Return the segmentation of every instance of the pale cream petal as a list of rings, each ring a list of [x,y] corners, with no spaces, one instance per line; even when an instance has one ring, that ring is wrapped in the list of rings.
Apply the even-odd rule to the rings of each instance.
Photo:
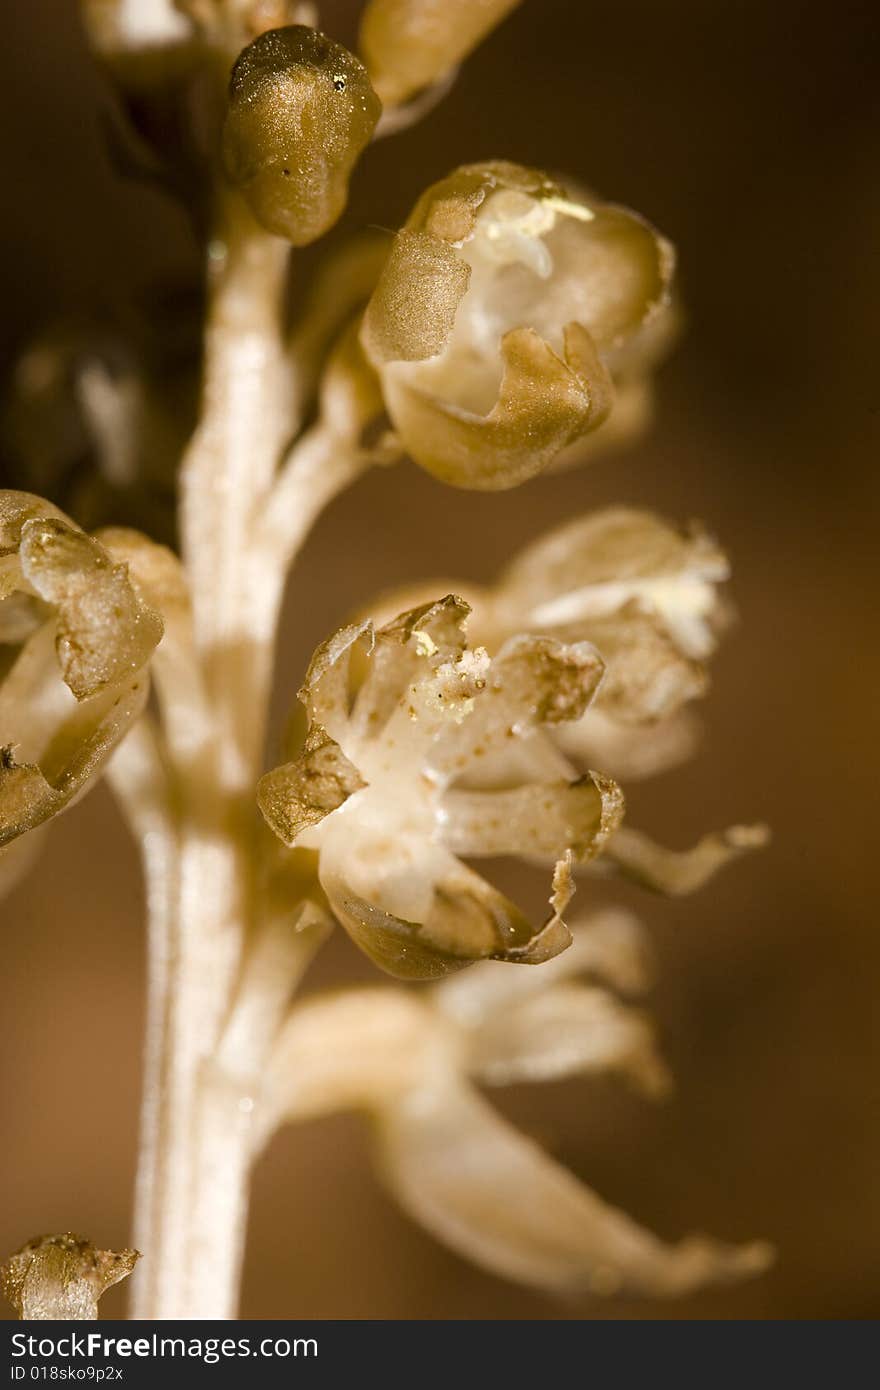
[[[510,639],[493,660],[486,683],[459,733],[439,742],[431,754],[431,763],[454,778],[479,776],[479,785],[486,785],[487,770],[495,766],[499,754],[503,764],[528,757],[533,736],[538,735],[536,776],[543,780],[566,775],[565,764],[550,767],[541,746],[544,729],[579,719],[591,702],[599,686],[605,668],[599,655],[589,643],[564,644],[547,637],[518,636]]]
[[[572,1075],[612,1071],[625,1076],[634,1086],[651,1096],[662,1096],[670,1087],[670,1076],[656,1050],[654,1032],[644,1014],[615,1000],[606,990],[575,983],[550,984],[502,1010],[497,1010],[469,1034],[465,1067],[477,1079],[489,1085],[547,1081]]]
[[[425,1082],[437,1070],[445,1071],[454,1064],[457,1045],[455,1030],[429,1007],[418,994],[390,987],[349,988],[313,996],[294,1004],[276,1038],[262,1079],[259,1122],[265,1138],[284,1120],[297,1120],[352,1109],[373,1110],[406,1090]]]
[[[602,867],[613,869],[646,887],[668,896],[686,895],[697,891],[722,868],[749,851],[764,847],[769,841],[769,829],[763,825],[736,825],[724,831],[707,834],[691,850],[675,851],[658,845],[648,836],[637,830],[625,827],[617,831],[605,851]]]
[[[696,1236],[670,1246],[606,1203],[504,1121],[466,1085],[451,1083],[410,1093],[383,1111],[377,1122],[379,1164],[389,1188],[412,1217],[464,1257],[503,1277],[559,1293],[682,1295],[707,1284],[755,1275],[767,1267],[771,1254],[765,1245],[728,1246]]]
[[[375,631],[375,640],[364,678],[358,691],[352,717],[352,729],[359,740],[377,740],[415,685],[426,680],[434,670],[456,663],[461,658],[466,646],[465,625],[469,610],[468,605],[456,595],[448,594],[397,615]],[[413,718],[414,708],[406,711],[410,723],[422,726],[409,732],[421,742],[422,728],[430,737],[434,724],[423,704],[419,706],[419,719]]]
[[[654,776],[677,766],[692,756],[698,746],[702,732],[701,722],[688,710],[683,709],[656,724],[636,725],[621,722],[608,715],[597,702],[576,722],[559,726],[554,730],[555,741],[576,767],[598,766],[623,783]]]
[[[596,774],[590,773],[572,783],[532,784],[508,790],[488,791],[453,790],[444,796],[442,804],[444,843],[456,854],[476,857],[506,855],[519,855],[526,858],[557,858],[568,848],[578,863],[598,852],[623,817],[623,803],[619,787]]]
[[[726,558],[711,538],[698,528],[682,533],[651,513],[615,507],[577,519],[544,536],[523,552],[501,577],[500,586],[520,629],[534,623],[537,630],[569,629],[585,620],[609,616],[634,602],[646,612],[658,614],[683,655],[700,660],[714,650],[716,628],[722,614],[716,585],[728,577],[729,569]]]

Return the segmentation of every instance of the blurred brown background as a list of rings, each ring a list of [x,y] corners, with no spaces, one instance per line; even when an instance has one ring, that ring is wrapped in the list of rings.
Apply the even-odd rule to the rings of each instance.
[[[676,846],[735,820],[767,819],[776,832],[772,848],[734,867],[692,899],[669,904],[631,890],[597,893],[635,906],[650,928],[660,967],[654,1007],[678,1091],[656,1110],[608,1083],[548,1086],[505,1096],[502,1104],[597,1190],[670,1238],[698,1228],[732,1239],[766,1235],[780,1247],[777,1267],[760,1281],[675,1304],[559,1304],[475,1272],[407,1223],[373,1182],[362,1124],[348,1117],[283,1133],[258,1169],[242,1312],[259,1317],[534,1317],[865,1318],[880,1315],[880,1051],[877,1022],[880,946],[875,900],[877,435],[878,212],[877,74],[868,67],[876,18],[867,4],[620,0],[615,5],[529,0],[470,63],[449,99],[424,126],[370,151],[357,174],[349,222],[395,227],[425,183],[467,159],[501,156],[563,169],[647,215],[678,244],[689,332],[662,375],[659,420],[648,442],[584,469],[493,498],[445,490],[410,468],[367,479],[325,516],[299,565],[285,623],[279,708],[292,698],[306,654],[352,605],[379,587],[438,571],[487,579],[522,541],[573,512],[619,500],[706,521],[730,548],[741,620],[716,662],[702,755],[679,771],[630,790],[631,819]],[[42,1230],[74,1228],[112,1246],[128,1239],[143,1006],[142,901],[136,854],[102,788],[52,830],[50,848],[29,880],[3,904],[1,1252]],[[110,175],[95,119],[102,93],[85,52],[72,0],[36,0],[4,9],[2,345],[7,354],[62,308],[98,309],[195,267],[183,220],[157,196]],[[340,934],[321,970],[340,978],[369,973]],[[346,39],[356,5],[323,4],[323,27]],[[117,1289],[103,1307],[117,1317],[123,1305]]]

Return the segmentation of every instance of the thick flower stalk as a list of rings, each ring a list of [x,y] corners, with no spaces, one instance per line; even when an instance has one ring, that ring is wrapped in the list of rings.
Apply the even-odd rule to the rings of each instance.
[[[288,570],[323,507],[370,468],[410,459],[460,489],[507,489],[630,437],[646,420],[651,371],[675,327],[672,247],[644,218],[536,170],[500,160],[464,166],[425,191],[401,232],[340,245],[318,270],[288,323],[291,252],[328,232],[346,207],[350,179],[371,141],[419,120],[450,88],[457,65],[515,6],[514,0],[370,0],[361,16],[361,59],[315,28],[309,7],[289,0],[83,0],[87,28],[133,126],[116,155],[184,199],[205,252],[205,313],[197,426],[181,449],[197,364],[110,357],[62,334],[22,363],[15,439],[59,475],[72,432],[106,480],[135,500],[145,480],[177,474],[179,555],[139,530],[112,524],[90,535],[51,503],[24,491],[0,494],[0,888],[26,872],[45,822],[74,803],[104,770],[142,851],[147,890],[149,1002],[134,1239],[143,1254],[133,1284],[135,1317],[222,1318],[235,1316],[252,1164],[280,1125],[347,1108],[371,1118],[377,1171],[406,1210],[453,1249],[499,1275],[555,1292],[675,1294],[763,1269],[769,1252],[694,1238],[669,1246],[605,1203],[496,1114],[477,1088],[611,1070],[654,1097],[669,1086],[646,1018],[622,998],[646,985],[642,940],[632,921],[612,912],[568,925],[575,874],[622,871],[666,892],[689,891],[758,834],[740,828],[674,854],[624,826],[621,781],[660,770],[691,749],[689,714],[723,621],[724,555],[708,537],[623,508],[576,520],[529,546],[492,585],[436,583],[378,603],[327,638],[312,657],[280,764],[263,772],[275,636]],[[69,1235],[32,1241],[2,1268],[3,1290],[23,1317],[94,1317],[101,1290],[131,1270],[137,1252],[104,1253]],[[336,922],[385,974],[429,988],[384,984],[295,999],[302,976]],[[513,856],[547,873],[549,910],[535,922],[475,865]]]

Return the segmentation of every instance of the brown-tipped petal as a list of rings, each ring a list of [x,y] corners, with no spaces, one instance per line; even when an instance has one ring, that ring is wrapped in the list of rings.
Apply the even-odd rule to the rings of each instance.
[[[561,724],[579,719],[593,699],[604,673],[604,664],[599,654],[590,643],[565,644],[551,637],[523,635],[511,638],[503,646],[492,663],[492,681],[484,704],[494,703],[493,715],[505,718],[516,730],[530,725]]]
[[[346,48],[307,26],[293,25],[263,33],[242,51],[232,71],[228,109],[223,131],[223,159],[227,177],[245,196],[255,217],[268,230],[300,247],[317,239],[337,221],[347,201],[349,179],[356,161],[370,140],[382,109],[363,66]]]
[[[359,45],[374,84],[383,102],[395,106],[440,79],[463,60],[521,0],[369,0],[361,21]]]
[[[526,858],[556,859],[568,848],[577,862],[592,856],[623,817],[622,797],[616,785],[589,774],[571,783],[538,784],[497,791],[450,791],[443,799],[443,840],[454,853],[467,856],[519,855]]]
[[[607,414],[612,400],[612,386],[586,331],[573,324],[567,328],[564,354],[560,356],[531,327],[513,329],[501,339],[503,375],[497,401],[486,417],[461,409],[421,390],[395,368],[390,368],[383,377],[387,409],[408,453],[421,466],[446,483],[473,490],[501,490],[511,488],[540,473],[566,444],[596,427]]]
[[[656,1050],[653,1030],[642,1012],[620,1004],[603,989],[571,983],[559,983],[534,992],[509,1007],[497,1011],[469,1034],[466,1066],[477,1079],[491,1085],[546,1081],[577,1074],[612,1071],[621,1073],[648,1096],[660,1096],[669,1089],[670,1077]]]
[[[129,683],[103,691],[81,702],[64,721],[36,762],[17,763],[14,748],[5,747],[0,758],[0,846],[40,824],[67,807],[93,781],[116,746],[143,710],[149,687],[148,677],[141,675]]]
[[[763,1243],[734,1247],[697,1237],[669,1246],[606,1203],[504,1121],[471,1088],[450,1082],[410,1092],[381,1113],[377,1126],[379,1166],[390,1189],[411,1216],[464,1257],[508,1279],[561,1293],[682,1295],[704,1285],[755,1275],[766,1268],[772,1255]]]
[[[58,624],[57,654],[65,682],[80,701],[130,678],[145,665],[163,634],[161,617],[137,596],[124,564],[115,564],[103,546],[67,523],[53,518],[30,519],[22,526],[19,555],[23,578],[42,599],[57,610]]]
[[[128,1249],[117,1252],[97,1249],[90,1241],[69,1233],[33,1238],[0,1267],[0,1289],[22,1320],[95,1320],[98,1315],[98,1300],[107,1289],[129,1275],[139,1257],[139,1251]]]
[[[689,851],[673,851],[658,845],[649,837],[635,829],[623,828],[617,832],[605,852],[607,866],[648,888],[668,896],[686,895],[697,891],[722,868],[749,851],[766,846],[769,841],[769,829],[763,825],[738,825],[721,832],[708,833]]]
[[[427,755],[430,764],[459,787],[492,790],[533,782],[572,781],[577,769],[564,757],[550,735],[570,721],[579,719],[599,688],[604,666],[596,650],[588,643],[564,644],[553,638],[522,636],[510,639],[493,660],[482,689],[461,729],[439,737]]]
[[[354,793],[366,785],[357,770],[334,741],[320,725],[311,725],[303,751],[298,759],[273,770],[261,778],[257,790],[258,804],[269,826],[286,845],[292,846],[304,830],[319,823],[330,813],[340,806]]]
[[[467,289],[471,269],[450,243],[429,232],[403,229],[395,238],[364,316],[361,334],[365,352],[377,368],[389,362],[420,361],[437,355],[444,349],[452,332],[458,306]]]

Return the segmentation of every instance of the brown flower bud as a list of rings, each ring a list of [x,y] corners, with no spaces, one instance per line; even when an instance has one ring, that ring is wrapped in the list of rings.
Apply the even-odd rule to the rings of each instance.
[[[440,79],[463,60],[518,4],[520,0],[370,0],[365,9],[361,24],[359,45],[376,89],[384,102],[396,105]]]
[[[33,1238],[0,1267],[0,1289],[23,1320],[93,1320],[97,1318],[97,1302],[107,1289],[129,1275],[139,1257],[139,1251],[128,1249],[118,1252],[97,1249],[90,1241],[69,1233]]]
[[[354,164],[370,139],[382,108],[362,64],[342,46],[306,26],[293,25],[263,33],[243,50],[231,73],[229,106],[223,133],[223,158],[228,179],[244,194],[256,218],[268,230],[300,247],[315,240],[335,223],[347,202],[348,183]]]

